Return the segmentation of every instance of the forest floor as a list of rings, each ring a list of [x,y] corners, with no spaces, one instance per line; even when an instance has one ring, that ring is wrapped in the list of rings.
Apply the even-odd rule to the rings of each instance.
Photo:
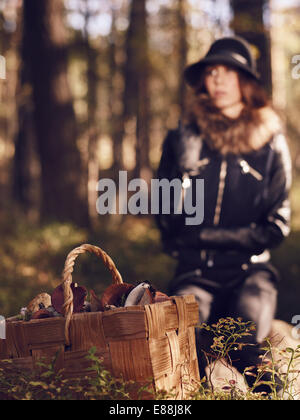
[[[66,223],[53,223],[40,226],[27,223],[21,215],[11,211],[1,211],[0,218],[0,311],[3,316],[13,316],[37,294],[41,292],[50,292],[61,283],[65,259],[72,249],[84,243],[89,243],[100,247],[109,254],[115,263],[125,282],[136,284],[147,279],[159,290],[166,292],[168,283],[174,273],[176,262],[162,252],[159,232],[152,217],[125,216],[121,224],[118,216],[99,216],[99,225],[91,231],[85,230]],[[272,262],[280,272],[281,278],[279,286],[277,318],[290,322],[293,316],[299,313],[300,280],[300,198],[297,192],[300,182],[294,185],[292,196],[293,219],[291,234],[278,249],[272,251]],[[94,290],[99,296],[111,281],[109,272],[95,256],[83,255],[75,261],[74,282]]]
[[[101,247],[113,259],[125,282],[136,284],[147,279],[161,291],[166,292],[168,282],[174,274],[176,262],[162,252],[159,233],[153,217],[126,216],[122,223],[116,218],[101,216],[99,225],[92,231],[81,229],[66,223],[52,223],[39,226],[26,222],[23,217],[15,212],[0,210],[0,314],[6,317],[19,313],[21,307],[25,307],[33,297],[42,292],[51,293],[55,287],[61,283],[65,259],[71,250],[85,242]],[[291,323],[292,317],[299,314],[300,278],[300,198],[296,192],[300,183],[293,189],[292,200],[293,215],[291,234],[281,246],[272,252],[273,263],[282,275],[279,286],[277,318]],[[98,296],[111,282],[110,273],[94,255],[82,255],[76,260],[73,281],[94,291]],[[203,389],[193,399],[253,399],[262,398],[253,395],[235,394],[233,398],[227,393],[209,394]],[[24,390],[20,388],[19,394],[11,397],[23,396]],[[36,381],[32,380],[33,387],[36,390]],[[67,399],[66,395],[62,393],[61,398]],[[34,392],[29,398],[35,398]],[[100,399],[106,399],[105,394]]]

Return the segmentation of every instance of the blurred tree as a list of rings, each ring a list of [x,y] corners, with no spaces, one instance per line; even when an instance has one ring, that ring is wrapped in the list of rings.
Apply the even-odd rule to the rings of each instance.
[[[261,75],[262,81],[264,85],[271,94],[272,90],[271,63],[271,47],[269,30],[264,22],[264,15],[265,11],[269,6],[269,0],[230,0],[234,16],[232,21],[231,26],[235,33],[235,34],[244,37],[249,42],[256,47],[258,71]]]
[[[28,71],[24,54],[24,47],[26,47],[23,42],[22,31],[22,11],[21,7],[18,11],[16,38],[17,39],[16,48],[18,52],[18,59],[19,63],[18,72],[18,80],[16,90],[16,101],[17,127],[14,140],[15,144],[15,151],[13,161],[13,197],[18,206],[31,221],[37,221],[39,216],[40,194],[40,189],[39,180],[40,174],[39,162],[36,149],[36,141],[33,117],[33,100]]]
[[[109,90],[110,94],[109,99],[109,105],[111,116],[111,135],[113,143],[113,166],[112,168],[116,175],[118,175],[119,170],[123,169],[124,160],[123,157],[123,141],[125,116],[124,113],[125,109],[123,104],[124,104],[125,97],[121,94],[125,92],[124,87],[120,88],[119,86],[122,82],[124,78],[124,63],[118,59],[120,49],[124,47],[122,38],[118,32],[116,27],[117,11],[112,7],[111,14],[112,12],[112,22],[111,31],[109,37],[109,66],[110,70],[109,81]]]
[[[97,192],[96,187],[99,176],[99,164],[97,154],[98,139],[100,134],[99,125],[97,120],[98,102],[98,87],[99,83],[98,62],[99,52],[94,47],[90,39],[89,25],[91,20],[99,12],[94,7],[91,11],[89,0],[84,0],[81,4],[84,18],[83,41],[84,52],[86,63],[86,68],[87,98],[86,96],[87,106],[87,121],[88,143],[88,163],[88,181],[87,179],[88,191],[89,215],[91,222],[96,222],[97,216],[95,205],[97,198]]]
[[[273,101],[277,109],[281,110],[282,117],[285,119],[290,146],[292,152],[293,164],[295,179],[300,173],[300,146],[299,142],[300,132],[299,109],[300,97],[300,82],[295,73],[296,66],[299,62],[298,58],[300,51],[299,47],[300,25],[300,4],[285,8],[281,7],[276,7],[276,1],[271,1],[272,8],[271,21],[272,45],[272,61],[273,83]],[[297,211],[293,212],[296,216]]]
[[[13,170],[13,196],[19,207],[31,221],[38,221],[39,217],[40,185],[38,179],[40,174],[38,157],[36,151],[36,144],[35,131],[33,117],[33,107],[30,87],[26,84],[25,77],[21,69],[17,92],[17,112],[18,128],[15,137],[15,148]]]
[[[29,76],[33,91],[34,115],[39,157],[41,165],[41,215],[44,220],[49,219],[64,221],[69,220],[83,226],[88,225],[88,212],[87,189],[85,172],[81,160],[79,151],[76,145],[77,133],[77,127],[70,90],[67,78],[68,63],[67,56],[66,33],[63,18],[64,9],[62,0],[24,0],[23,13],[24,60],[29,69]]]
[[[136,120],[136,165],[135,176],[150,179],[151,175],[149,155],[150,151],[149,129],[150,107],[149,82],[149,71],[148,40],[147,21],[146,0],[131,0],[130,22],[127,34],[126,47],[127,59],[125,69],[125,98],[124,102],[126,119],[133,118]]]
[[[186,88],[183,77],[182,76],[185,68],[187,64],[187,52],[188,50],[187,31],[186,14],[187,4],[186,0],[178,0],[178,7],[177,11],[178,15],[178,51],[179,55],[178,62],[179,87],[178,92],[178,103],[182,111],[185,102]]]
[[[20,38],[20,32],[17,25],[21,22],[20,16],[18,19],[19,5],[17,2],[7,1],[5,2],[0,2],[0,54],[5,57],[6,71],[6,80],[1,80],[0,87],[0,191],[2,198],[0,208],[6,208],[10,205],[10,201],[12,197],[12,193],[13,177],[11,171],[12,167],[11,162],[14,150],[13,146],[15,134],[17,130],[17,110],[15,97],[18,81],[18,50]]]

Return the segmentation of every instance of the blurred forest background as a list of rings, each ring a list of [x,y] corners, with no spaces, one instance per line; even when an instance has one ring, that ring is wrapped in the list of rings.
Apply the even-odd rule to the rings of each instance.
[[[167,130],[177,126],[184,99],[189,93],[181,78],[184,67],[204,55],[214,38],[234,33],[244,36],[252,44],[268,90],[285,121],[293,160],[294,176],[292,195],[292,233],[287,241],[273,253],[273,260],[282,275],[277,316],[287,321],[300,312],[300,123],[299,115],[300,81],[292,77],[293,68],[292,57],[300,53],[300,1],[285,0],[13,0],[0,0],[0,54],[6,58],[6,79],[0,81],[0,315],[15,315],[37,293],[51,290],[59,284],[65,259],[70,250],[85,242],[100,246],[112,257],[126,282],[151,281],[163,291],[175,268],[174,261],[162,253],[159,233],[151,216],[101,216],[96,213],[97,183],[100,178],[118,179],[118,170],[127,170],[130,178],[141,177],[148,181],[155,175],[161,152],[161,145]],[[94,256],[82,256],[76,263],[74,280],[99,294],[110,282],[109,275]]]

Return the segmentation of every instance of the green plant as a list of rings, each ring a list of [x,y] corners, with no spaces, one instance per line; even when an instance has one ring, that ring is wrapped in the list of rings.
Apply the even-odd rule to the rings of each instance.
[[[97,350],[96,347],[92,347],[89,351],[86,357],[91,363],[91,365],[88,369],[92,376],[87,377],[88,386],[84,396],[88,399],[119,400],[130,399],[130,395],[129,388],[133,383],[114,378],[109,371],[104,368],[103,364],[103,360],[99,358],[96,354]]]
[[[254,377],[254,384],[245,391],[238,388],[237,383],[234,379],[228,380],[222,388],[222,390],[215,389],[212,377],[217,362],[225,364],[225,366],[233,371],[231,356],[236,351],[252,344],[247,343],[247,336],[252,335],[256,325],[250,322],[244,322],[241,318],[235,319],[229,317],[227,318],[222,318],[216,323],[212,325],[202,324],[200,328],[206,330],[213,336],[212,340],[212,344],[209,351],[204,352],[209,367],[208,372],[207,379],[202,379],[201,383],[197,392],[193,395],[192,399],[228,399],[239,400],[266,399],[279,400],[286,399],[293,400],[299,398],[300,382],[298,378],[300,373],[300,344],[294,349],[290,347],[284,348],[278,344],[276,345],[272,344],[270,339],[266,339],[264,345],[260,348],[263,352],[259,366],[250,366],[245,369],[243,376],[245,382],[248,375]],[[262,385],[267,385],[270,390],[268,394],[256,392],[258,387]]]
[[[287,399],[292,400],[298,398],[300,386],[297,382],[300,371],[300,345],[294,349],[290,347],[283,349],[278,346],[274,346],[269,339],[262,348],[264,352],[260,365],[254,370],[253,366],[245,369],[244,376],[251,375],[255,377],[253,386],[245,391],[241,390],[234,379],[224,380],[224,386],[220,389],[214,387],[212,376],[215,363],[220,362],[232,367],[232,361],[230,355],[246,346],[247,337],[253,333],[254,325],[249,322],[245,322],[240,319],[222,318],[216,323],[210,326],[206,324],[200,326],[213,335],[213,342],[210,351],[205,354],[211,366],[208,377],[201,380],[194,391],[190,393],[189,400],[278,400]],[[66,378],[63,370],[57,371],[56,367],[59,356],[58,352],[50,361],[42,360],[37,363],[34,370],[19,370],[13,360],[0,361],[0,400],[119,400],[144,399],[145,395],[149,398],[159,400],[174,399],[174,394],[170,392],[154,392],[151,386],[151,379],[146,380],[144,385],[137,385],[132,381],[126,381],[121,378],[115,378],[104,366],[103,360],[97,355],[97,350],[94,346],[89,351],[86,357],[90,363],[85,376],[81,378]],[[255,392],[256,388],[263,383],[268,384],[271,391],[269,395]],[[189,386],[189,376],[187,371],[183,379]],[[267,372],[269,380],[264,380]],[[279,382],[282,390],[278,392]]]
[[[56,366],[59,352],[48,363],[44,360],[37,362],[35,369],[31,370],[18,369],[12,360],[1,361],[0,366],[0,400],[115,400],[130,399],[130,392],[133,384],[113,377],[104,367],[102,360],[96,356],[96,349],[92,347],[86,358],[92,363],[88,369],[85,377],[79,378],[66,378],[64,374],[64,370],[57,371]]]
[[[204,323],[199,326],[200,329],[203,329],[211,334],[214,339],[209,352],[204,350],[203,351],[207,361],[207,365],[209,366],[208,383],[212,391],[214,391],[214,385],[212,379],[213,370],[217,362],[226,363],[226,366],[232,367],[231,355],[234,351],[241,350],[246,346],[251,345],[245,342],[245,337],[250,336],[255,329],[255,324],[249,321],[247,323],[240,318],[235,319],[230,317],[218,319],[218,322],[211,325]]]
[[[270,340],[266,339],[265,345],[261,348],[266,352],[262,356],[262,362],[260,366],[258,366],[257,375],[252,374],[253,367],[248,367],[243,374],[256,376],[255,381],[250,390],[252,393],[260,384],[267,384],[270,388],[270,398],[274,400],[282,400],[280,399],[291,400],[298,399],[299,395],[299,391],[297,388],[297,382],[300,371],[299,359],[300,357],[300,344],[294,349],[290,347],[283,349],[277,348],[271,344]],[[269,374],[270,380],[266,381],[263,380],[265,374]]]

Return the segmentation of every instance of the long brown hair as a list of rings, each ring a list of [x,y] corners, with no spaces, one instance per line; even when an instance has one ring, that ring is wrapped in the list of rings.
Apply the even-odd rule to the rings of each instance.
[[[265,106],[270,105],[270,100],[269,102],[268,96],[265,90],[262,85],[250,76],[243,72],[238,72],[238,75],[241,92],[242,97],[242,101],[245,103],[246,107],[253,108],[260,108]]]

